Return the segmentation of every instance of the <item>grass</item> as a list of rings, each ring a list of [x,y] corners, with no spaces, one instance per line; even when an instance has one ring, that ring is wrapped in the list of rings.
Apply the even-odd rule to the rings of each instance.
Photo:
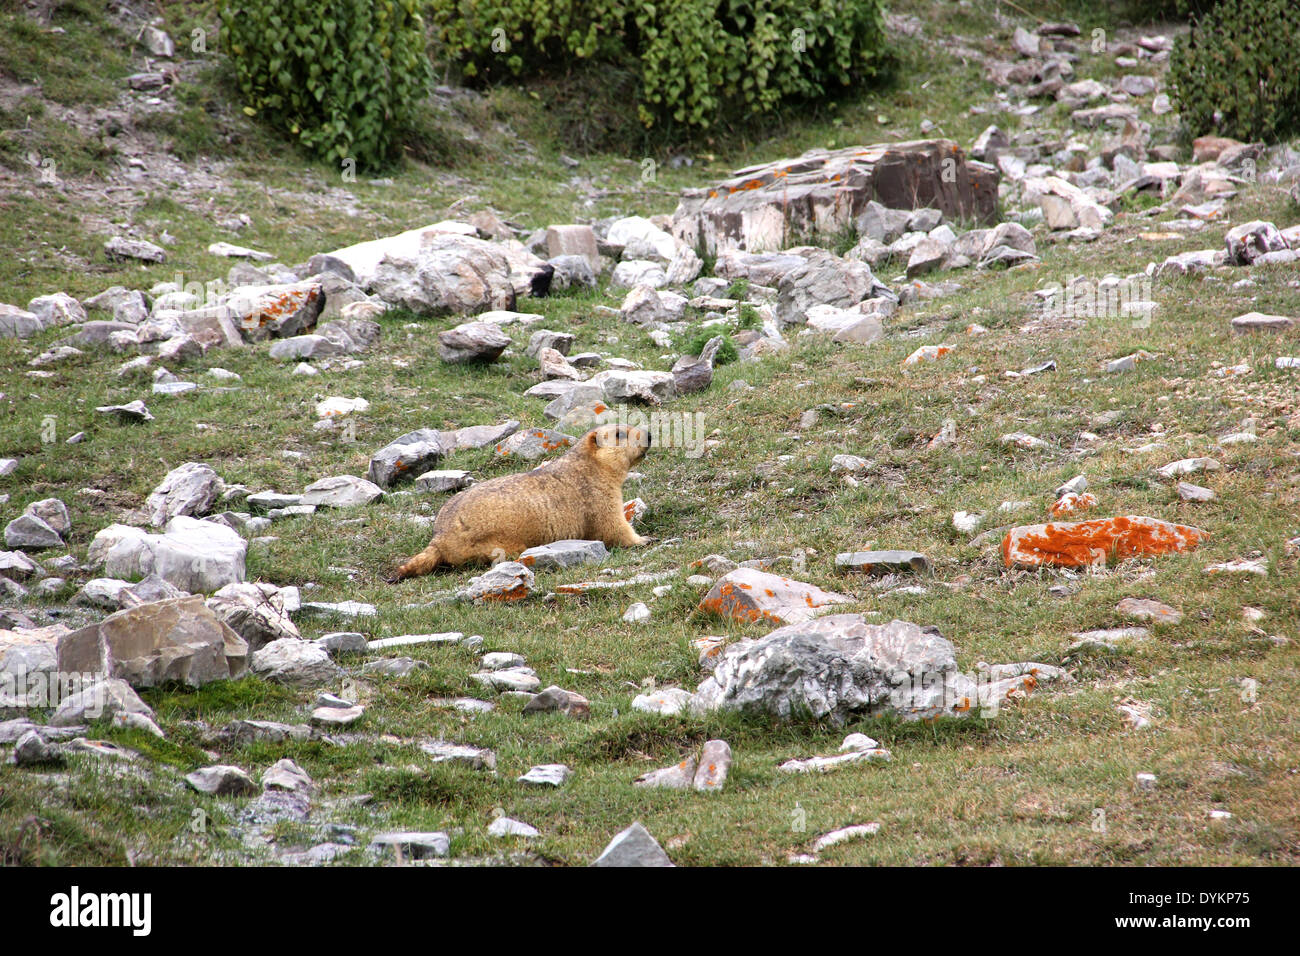
[[[430,666],[401,680],[349,674],[346,691],[368,706],[346,743],[227,744],[214,733],[234,718],[305,722],[314,695],[250,679],[202,688],[146,691],[168,741],[98,725],[92,732],[141,754],[125,767],[74,757],[65,771],[0,774],[0,858],[26,864],[216,863],[267,859],[237,839],[243,800],[200,797],[182,784],[184,772],[217,761],[260,773],[281,756],[296,760],[322,785],[315,818],[354,827],[360,840],[383,829],[446,829],[457,860],[493,859],[522,845],[485,836],[499,812],[538,826],[529,861],[581,866],[633,819],[644,823],[680,865],[779,865],[836,826],[880,820],[879,834],[823,853],[825,864],[984,865],[1294,865],[1300,845],[1297,694],[1300,570],[1281,544],[1300,533],[1300,417],[1294,371],[1274,369],[1274,356],[1300,352],[1300,339],[1232,337],[1227,320],[1245,310],[1300,315],[1300,295],[1285,268],[1251,270],[1254,290],[1190,279],[1156,281],[1157,317],[1147,330],[1118,318],[1089,319],[1082,327],[1025,332],[1033,289],[1077,275],[1127,274],[1188,245],[1137,238],[1159,225],[1125,209],[1101,241],[1085,246],[1054,244],[1038,229],[1041,264],[991,273],[957,272],[958,295],[904,307],[874,346],[836,346],[820,336],[791,336],[787,353],[719,367],[711,389],[675,401],[672,411],[703,413],[713,447],[701,458],[653,451],[625,491],[650,503],[641,531],[671,545],[613,554],[607,571],[670,571],[672,590],[656,599],[650,585],[542,601],[558,584],[599,577],[599,569],[538,573],[539,596],[515,607],[430,603],[476,572],[450,572],[389,587],[382,578],[394,559],[422,548],[443,495],[401,493],[355,513],[277,520],[270,546],[249,552],[248,578],[302,587],[305,599],[373,601],[382,611],[373,620],[300,620],[305,636],[356,627],[372,637],[454,630],[484,636],[484,649],[521,652],[542,678],[589,697],[591,720],[522,715],[516,702],[473,717],[446,707],[444,697],[478,694],[475,656],[459,646],[404,650]],[[494,96],[455,106],[457,131],[481,136],[480,150],[442,168],[412,161],[383,186],[268,149],[251,127],[219,162],[227,186],[205,198],[144,183],[101,219],[177,236],[167,265],[144,268],[107,263],[74,198],[54,192],[0,198],[0,300],[16,302],[61,288],[83,297],[110,285],[222,276],[230,263],[205,252],[220,237],[272,251],[288,264],[339,245],[489,205],[528,228],[605,214],[669,211],[678,189],[721,175],[747,159],[906,135],[930,112],[945,134],[967,142],[991,119],[966,109],[992,95],[977,70],[910,40],[899,45],[914,82],[843,106],[838,126],[824,118],[641,183],[639,157],[589,154],[569,171],[555,142],[507,142]],[[292,492],[327,474],[363,474],[370,452],[409,429],[520,421],[542,425],[541,404],[521,396],[538,375],[520,348],[486,369],[441,364],[434,332],[453,323],[394,312],[381,319],[382,337],[358,369],[297,378],[258,346],[213,353],[171,371],[199,383],[214,364],[241,374],[238,389],[152,397],[147,377],[117,377],[124,356],[85,355],[32,379],[26,362],[61,336],[0,341],[0,389],[9,408],[0,453],[21,463],[0,485],[6,522],[31,501],[58,495],[73,512],[70,552],[81,557],[94,533],[141,503],[168,470],[188,460],[211,462],[227,482]],[[762,633],[701,615],[690,563],[715,551],[739,559],[793,553],[809,551],[805,580],[854,595],[848,610],[936,625],[958,648],[959,664],[1030,660],[1068,666],[1077,682],[1043,688],[993,719],[928,725],[866,719],[841,728],[714,716],[659,718],[631,711],[631,699],[647,685],[694,687],[701,677],[689,640]],[[1195,524],[1213,535],[1201,551],[1082,575],[1013,572],[950,526],[954,510],[987,512],[989,523],[1044,520],[1053,487],[1084,471],[1104,514],[1141,513]],[[573,351],[596,350],[666,369],[673,359],[637,328],[597,315],[621,295],[604,289],[521,303],[577,337]],[[889,595],[834,571],[834,553],[874,546],[923,550],[936,567],[923,595]],[[638,774],[674,762],[714,736],[729,740],[737,760],[722,794],[641,791],[630,784]],[[1117,653],[1070,653],[1071,632],[1121,624],[1114,605],[1131,594],[1178,606],[1186,618]],[[865,731],[893,751],[893,761],[813,777],[781,774],[780,761],[834,751],[848,731]],[[1220,498],[1202,506],[1181,502],[1153,470],[1176,457],[1213,453],[1226,469],[1203,480]],[[369,399],[351,442],[313,429],[315,401],[330,394]],[[430,762],[417,743],[434,737],[493,748],[497,774]],[[1295,222],[1297,209],[1261,185],[1234,201],[1232,218]],[[1270,559],[1268,578],[1208,578],[1202,567],[1260,550]],[[566,762],[575,776],[559,791],[525,790],[514,779],[535,763]],[[106,422],[92,408],[144,396],[157,420],[140,427]],[[945,4],[930,33],[987,26],[984,9]],[[857,453],[874,463],[857,488],[829,475],[832,456]],[[446,460],[483,478],[512,470],[480,450]],[[1128,374],[1106,377],[1100,364],[1143,347],[1160,356]],[[901,372],[901,361],[920,344],[955,344],[947,359]],[[1133,731],[1115,708],[1129,696],[1152,706],[1154,728]],[[1052,442],[1050,451],[1007,451],[998,437],[1020,429]],[[1213,448],[1251,414],[1261,437],[1255,445]],[[280,824],[273,834],[283,846],[310,846],[320,831]],[[957,443],[929,452],[925,444],[949,417],[957,423]],[[213,223],[242,210],[253,222],[236,240]],[[623,624],[623,609],[641,599],[654,611],[646,625]],[[1159,436],[1170,451],[1142,458],[1121,451]],[[1253,366],[1243,381],[1214,377],[1213,362]],[[1019,379],[1002,375],[1051,358],[1059,370]],[[800,429],[803,411],[827,403],[841,408]],[[697,315],[673,336],[682,347],[700,338]],[[1011,519],[993,514],[1006,499],[1033,503]],[[1196,247],[1221,245],[1225,225],[1210,225]],[[1134,786],[1138,770],[1158,775],[1153,793]],[[1266,611],[1258,626],[1242,619],[1244,605]],[[1231,809],[1231,821],[1210,823],[1210,808]],[[47,415],[55,419],[55,442],[41,441]],[[1245,678],[1258,682],[1257,699],[1242,699]],[[918,0],[897,12],[930,11]],[[756,390],[728,390],[741,377]]]

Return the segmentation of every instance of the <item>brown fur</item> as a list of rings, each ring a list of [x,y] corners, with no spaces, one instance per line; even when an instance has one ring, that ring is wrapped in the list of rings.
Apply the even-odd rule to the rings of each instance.
[[[642,460],[650,444],[650,434],[640,429],[610,424],[590,431],[562,458],[527,472],[499,477],[477,484],[453,497],[437,513],[430,545],[401,565],[389,579],[389,583],[432,572],[435,568],[516,558],[526,549],[564,539],[600,540],[609,547],[642,545],[646,542],[625,519],[621,489],[631,466]]]

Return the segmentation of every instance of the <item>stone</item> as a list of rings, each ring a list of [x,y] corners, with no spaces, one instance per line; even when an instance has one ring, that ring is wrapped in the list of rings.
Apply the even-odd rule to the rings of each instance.
[[[826,773],[844,766],[881,760],[891,760],[891,754],[887,749],[873,748],[854,749],[832,756],[816,756],[808,758],[787,760],[776,768],[783,773]]]
[[[879,297],[892,297],[892,293],[875,278],[869,265],[865,262],[837,257],[828,252],[817,250],[800,265],[783,276],[779,283],[774,313],[779,322],[786,326],[806,323],[808,310],[813,306],[826,305],[844,309],[857,305],[867,299]]]
[[[811,848],[814,855],[820,853],[830,847],[846,841],[873,835],[879,832],[881,826],[877,821],[872,823],[849,826],[832,831],[817,838],[813,843]]]
[[[422,661],[418,661],[408,657],[399,657],[367,662],[362,668],[362,672],[366,674],[376,674],[391,677],[404,677],[417,670],[426,669],[429,665]]]
[[[71,531],[72,524],[70,513],[66,505],[60,500],[56,498],[46,498],[31,503],[24,508],[24,514],[31,515],[39,518],[61,535],[66,534]]]
[[[1176,524],[1145,516],[1121,516],[1076,522],[1053,523],[1012,528],[1007,533],[1001,546],[1004,565],[1031,569],[1043,566],[1066,567],[1085,567],[1095,563],[1194,550],[1209,535],[1200,529]]]
[[[1215,500],[1217,496],[1215,492],[1208,488],[1185,482],[1176,482],[1175,487],[1176,492],[1181,500],[1201,503]]]
[[[329,253],[330,258],[346,262],[352,270],[358,285],[390,305],[403,307],[424,315],[471,314],[491,309],[513,309],[516,301],[515,269],[503,245],[474,238],[430,231],[436,227],[427,227]],[[550,270],[546,271],[548,286]]]
[[[399,437],[374,453],[370,459],[367,476],[369,480],[381,489],[391,487],[399,478],[424,472],[450,450],[443,434],[433,429],[419,429]]]
[[[624,260],[614,268],[610,281],[610,288],[632,288],[639,285],[644,285],[654,289],[662,288],[667,285],[667,274],[663,266],[656,262],[648,260]]]
[[[443,361],[455,364],[477,362],[489,363],[495,361],[510,344],[510,337],[497,326],[491,323],[477,321],[462,324],[452,329],[438,333],[439,355]]]
[[[227,584],[244,581],[247,543],[238,533],[225,524],[179,515],[168,521],[161,535],[150,535],[138,529],[115,525],[98,533],[87,555],[94,564],[101,554],[107,575],[116,578],[130,578],[153,573],[187,593],[213,592]],[[97,549],[101,536],[106,537]]]
[[[609,867],[670,867],[674,865],[667,855],[642,824],[636,822],[616,835],[592,864],[592,866]]]
[[[700,711],[722,709],[788,720],[803,715],[840,724],[853,717],[894,713],[907,720],[960,711],[960,697],[972,697],[975,689],[957,673],[954,647],[934,629],[896,620],[884,625],[868,625],[862,615],[843,614],[782,626],[762,638],[741,640],[724,649],[711,677],[704,681],[695,694],[693,708]]]
[[[906,358],[902,364],[906,367],[912,367],[927,362],[935,361],[952,352],[952,347],[945,345],[928,345],[919,347]]]
[[[379,834],[372,839],[369,845],[371,851],[385,856],[391,854],[399,861],[434,859],[448,856],[450,849],[450,838],[445,832],[422,832],[400,831]]]
[[[668,323],[681,321],[684,317],[687,300],[679,294],[670,292],[660,292],[649,284],[638,284],[633,286],[625,297],[620,307],[620,313],[624,321],[645,326],[652,326],[658,323]]]
[[[301,635],[289,615],[289,610],[284,593],[272,585],[242,582],[229,584],[221,588],[205,602],[207,607],[218,618],[245,640],[250,654],[266,645],[283,638],[299,639]]]
[[[1024,185],[1026,201],[1038,202],[1047,224],[1052,230],[1085,228],[1104,229],[1114,217],[1111,210],[1090,197],[1084,190],[1055,175],[1041,178],[1027,178]]]
[[[104,243],[104,251],[107,257],[115,260],[134,259],[147,262],[162,263],[166,261],[166,252],[160,247],[144,240],[136,240],[115,236]],[[133,82],[133,88],[137,88]]]
[[[558,788],[566,782],[572,774],[570,768],[562,764],[535,765],[525,774],[517,778],[517,782],[533,786],[546,786]]]
[[[951,255],[951,246],[947,243],[931,238],[924,238],[911,251],[907,264],[906,271],[908,279],[934,271],[943,267]]]
[[[623,623],[636,624],[644,623],[651,619],[651,612],[648,606],[642,602],[637,602],[629,606],[622,617]]]
[[[302,602],[300,607],[301,613],[316,615],[335,615],[347,617],[374,617],[378,613],[374,605],[362,602],[348,601],[342,602]]]
[[[45,521],[35,515],[24,514],[6,524],[4,535],[4,540],[6,547],[17,549],[39,549],[64,547],[64,541],[58,532]]]
[[[12,756],[13,762],[17,767],[62,766],[66,761],[62,748],[54,743],[46,742],[36,730],[28,730],[16,741]]]
[[[497,838],[510,837],[535,838],[541,836],[540,831],[528,824],[503,816],[497,816],[487,828],[488,835]]]
[[[373,651],[383,650],[395,647],[405,647],[430,644],[441,645],[448,645],[460,643],[464,637],[463,632],[443,632],[439,633],[401,635],[395,637],[369,641],[366,646],[366,650]]]
[[[464,588],[456,593],[456,599],[475,604],[498,602],[511,603],[525,599],[532,591],[534,584],[534,575],[526,565],[516,561],[505,561],[499,563],[483,574],[470,579]]]
[[[301,504],[319,507],[344,508],[355,507],[371,503],[383,497],[384,490],[371,481],[350,475],[342,475],[318,480],[307,487],[302,494]]]
[[[170,471],[147,499],[146,506],[150,513],[150,521],[153,526],[161,527],[178,514],[197,517],[208,514],[224,487],[224,482],[210,466],[196,462],[188,462]]]
[[[1296,320],[1285,316],[1264,314],[1257,312],[1250,312],[1231,319],[1231,327],[1234,332],[1242,333],[1255,332],[1288,332],[1297,326]]]
[[[364,634],[357,632],[331,632],[316,638],[316,642],[324,646],[331,656],[336,656],[341,654],[362,653],[368,649],[368,642]]]
[[[237,767],[229,765],[214,765],[197,770],[185,776],[186,783],[199,792],[217,796],[244,796],[256,794],[259,789],[246,772]]]
[[[557,712],[574,719],[587,719],[590,715],[590,702],[580,694],[552,685],[533,696],[525,705],[522,712],[526,714]]]
[[[419,475],[415,480],[415,487],[421,490],[437,493],[442,493],[458,491],[469,486],[473,480],[469,472],[461,470],[432,470]]]
[[[554,225],[547,227],[545,235],[545,245],[548,258],[571,256],[581,256],[586,260],[595,275],[601,271],[601,259],[595,234],[592,228],[586,225]]]
[[[310,794],[317,788],[310,775],[292,760],[287,758],[282,758],[265,771],[262,777],[262,788],[268,791],[275,790],[288,792]]]
[[[1176,609],[1157,601],[1130,597],[1126,597],[1120,601],[1116,607],[1116,611],[1123,616],[1131,620],[1142,621],[1150,621],[1175,625],[1183,619],[1183,614]]]
[[[1226,233],[1225,240],[1228,262],[1238,265],[1250,265],[1265,254],[1289,249],[1288,243],[1273,223],[1256,220],[1232,228]]]
[[[192,596],[139,605],[112,614],[101,621],[60,637],[57,650],[59,670],[66,673],[94,673],[122,679],[138,689],[178,682],[195,688],[216,680],[227,680],[242,676],[247,662],[248,644],[204,605],[202,597]]]
[[[524,550],[518,559],[520,564],[536,569],[562,569],[587,564],[598,564],[604,562],[608,557],[609,552],[603,542],[571,539],[566,539]]]
[[[65,293],[61,292],[34,298],[27,304],[27,310],[39,318],[44,328],[56,328],[67,325],[85,322],[87,317],[86,310],[78,300]],[[4,321],[0,318],[0,328]]]
[[[688,756],[676,764],[642,774],[633,781],[633,786],[651,789],[659,788],[681,790],[691,789],[696,775],[696,760]]]
[[[1166,481],[1182,476],[1202,472],[1219,471],[1223,469],[1221,463],[1215,459],[1206,457],[1198,457],[1179,460],[1165,465],[1157,470],[1157,474]]]
[[[249,670],[269,681],[303,687],[320,685],[336,679],[342,673],[339,667],[333,663],[327,650],[318,643],[294,638],[282,638],[263,646],[251,654],[249,660]]]
[[[739,169],[732,178],[705,189],[685,190],[673,215],[672,232],[680,243],[691,249],[703,248],[714,254],[737,248],[755,253],[784,248],[792,236],[836,232],[854,224],[872,200],[892,209],[935,208],[950,220],[993,220],[996,215],[998,173],[994,168],[967,159],[956,144],[947,140],[924,140],[831,150],[814,149],[797,158]]]
[[[350,706],[322,706],[314,708],[311,715],[311,724],[320,727],[341,729],[355,724],[365,714],[365,708],[359,705]]]
[[[928,574],[931,569],[930,561],[925,555],[912,551],[867,551],[839,553],[836,557],[836,568],[845,570],[877,575],[905,572]]]
[[[616,405],[627,402],[634,402],[657,406],[675,397],[676,393],[674,379],[671,373],[656,371],[611,369],[596,373],[587,384],[601,388],[607,405]]]
[[[725,784],[728,773],[732,763],[732,750],[725,740],[714,739],[708,741],[703,745],[698,766],[692,782],[693,788],[698,791],[709,792],[720,792]]]
[[[484,687],[500,692],[525,692],[531,694],[537,691],[541,686],[541,682],[532,669],[524,666],[514,666],[493,670],[485,670],[469,676]]]
[[[723,617],[751,623],[762,620],[783,624],[808,620],[821,610],[833,605],[852,601],[850,597],[753,568],[740,567],[720,577],[699,604],[700,609]]]
[[[576,338],[572,333],[558,332],[547,330],[540,330],[532,333],[525,353],[531,357],[535,357],[544,349],[553,349],[566,357],[572,348]]]
[[[105,677],[78,692],[62,698],[48,722],[54,727],[70,727],[83,725],[96,720],[110,720],[121,714],[130,713],[141,714],[153,720],[156,714],[139,697],[125,680]]]
[[[550,429],[527,429],[512,434],[494,446],[494,455],[505,458],[516,458],[531,461],[572,446],[577,440],[574,436]]]
[[[635,697],[632,704],[632,709],[637,711],[656,714],[663,716],[669,716],[684,712],[689,706],[692,696],[690,692],[680,688],[667,688],[659,690],[651,691]]]
[[[28,338],[44,330],[47,326],[46,322],[38,315],[25,309],[7,304],[0,304],[0,338]]]
[[[38,565],[20,551],[1,551],[0,556],[0,575],[4,575],[12,580],[26,580],[36,575],[39,569]]]

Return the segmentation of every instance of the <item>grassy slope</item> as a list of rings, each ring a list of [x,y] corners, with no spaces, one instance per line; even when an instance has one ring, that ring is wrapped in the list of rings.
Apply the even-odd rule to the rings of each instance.
[[[828,863],[1288,863],[1297,857],[1297,649],[1275,646],[1240,619],[1243,604],[1265,609],[1265,634],[1297,635],[1297,566],[1280,545],[1300,531],[1296,373],[1273,369],[1273,355],[1300,353],[1300,340],[1233,339],[1226,322],[1243,310],[1300,314],[1300,297],[1285,271],[1257,270],[1253,304],[1225,286],[1183,280],[1156,284],[1160,312],[1149,330],[1101,318],[1076,331],[1022,335],[1029,291],[1074,274],[1127,273],[1171,251],[1217,245],[1224,229],[1212,226],[1194,245],[1138,240],[1150,221],[1124,216],[1100,243],[1082,248],[1040,242],[1041,266],[997,274],[957,273],[961,295],[902,312],[884,344],[852,349],[802,337],[785,356],[721,368],[710,391],[678,400],[673,411],[702,411],[721,443],[699,460],[664,450],[644,462],[645,532],[680,545],[613,556],[613,569],[679,571],[672,593],[654,600],[647,586],[554,603],[485,608],[419,604],[467,579],[468,571],[387,587],[380,578],[394,556],[421,548],[428,532],[406,516],[436,512],[441,496],[391,496],[348,526],[325,516],[275,524],[278,543],[249,555],[249,578],[316,587],[311,598],[372,600],[382,608],[372,636],[452,630],[484,635],[487,649],[522,652],[541,677],[589,696],[593,719],[524,718],[510,705],[474,718],[435,705],[436,697],[474,693],[472,656],[459,649],[414,650],[431,668],[405,680],[356,681],[368,710],[352,746],[218,747],[220,759],[258,773],[281,755],[298,760],[324,787],[324,800],[371,792],[374,803],[317,813],[360,826],[453,830],[453,856],[474,858],[502,849],[482,834],[497,807],[542,829],[534,849],[548,862],[583,864],[620,828],[639,818],[682,864],[777,864],[831,827],[879,819],[879,835],[825,853]],[[368,453],[402,431],[519,419],[540,425],[540,405],[519,397],[537,375],[522,355],[483,370],[444,367],[436,358],[432,323],[392,314],[364,368],[306,380],[265,358],[265,346],[218,353],[173,372],[197,380],[213,364],[241,373],[243,389],[148,400],[157,420],[139,429],[97,420],[93,406],[147,396],[148,382],[114,377],[120,358],[85,356],[44,380],[26,378],[26,360],[59,336],[0,344],[0,387],[7,405],[2,453],[24,461],[4,483],[6,521],[30,501],[57,494],[73,509],[73,553],[184,460],[211,461],[227,481],[291,491],[327,474],[363,473]],[[313,252],[445,216],[448,204],[472,192],[461,213],[487,204],[528,227],[600,214],[666,212],[677,187],[708,180],[742,160],[915,133],[923,117],[964,143],[987,121],[964,110],[991,93],[976,71],[908,41],[909,90],[865,98],[776,139],[641,184],[638,157],[586,157],[579,171],[607,193],[586,207],[552,143],[519,144],[501,132],[450,171],[406,167],[389,186],[347,184],[362,214],[349,218],[310,201],[344,185],[245,131],[226,169],[232,185],[206,213],[141,185],[133,220],[180,237],[168,266],[118,268],[103,261],[70,200],[0,198],[0,300],[14,302],[61,288],[82,296],[121,281],[143,288],[180,270],[199,279],[223,274],[228,264],[202,251],[222,234],[211,221],[245,210],[255,223],[236,240],[297,262]],[[1069,659],[1077,684],[1043,689],[994,720],[926,726],[867,721],[848,728],[771,726],[727,717],[662,719],[629,711],[645,680],[693,687],[699,676],[687,641],[711,633],[749,634],[692,612],[699,593],[684,582],[690,561],[716,551],[740,559],[815,547],[805,578],[859,597],[855,609],[937,625],[959,648],[959,661],[1064,660],[1070,631],[1119,624],[1113,605],[1127,594],[1163,599],[1187,612],[1183,623],[1124,653]],[[241,802],[198,798],[178,783],[214,746],[184,720],[220,725],[236,716],[302,721],[312,697],[252,680],[190,692],[148,692],[171,742],[162,744],[103,728],[102,735],[146,752],[148,772],[110,772],[79,761],[65,778],[0,770],[0,847],[24,862],[212,862],[243,858],[227,828]],[[1053,487],[1083,469],[1108,513],[1143,513],[1195,523],[1214,535],[1201,552],[1084,576],[1067,599],[1048,594],[1062,576],[1004,573],[992,550],[977,551],[948,525],[953,510],[990,511],[1005,499],[1031,499],[1043,517]],[[620,300],[603,292],[525,303],[579,338],[577,344],[665,369],[670,360],[637,329],[594,317],[592,305]],[[937,567],[926,596],[887,597],[833,572],[833,553],[870,544],[925,550]],[[729,739],[738,760],[723,794],[641,792],[630,780],[715,735]],[[847,730],[865,731],[893,750],[894,762],[811,778],[778,774],[782,759],[834,751]],[[1216,503],[1184,505],[1151,472],[1182,453],[1220,456]],[[496,749],[499,775],[431,765],[411,742],[437,736]],[[335,393],[370,400],[352,445],[312,430],[314,400]],[[1200,568],[1259,549],[1271,558],[1268,579],[1208,579]],[[556,793],[523,790],[513,777],[544,761],[573,765],[575,778]],[[1263,189],[1237,201],[1232,216],[1294,221],[1295,212]],[[878,463],[855,490],[829,477],[829,458],[846,451]],[[1102,378],[1097,365],[1142,346],[1162,356],[1124,377]],[[900,374],[900,360],[925,341],[959,345],[946,361]],[[1154,705],[1155,729],[1131,731],[1114,708],[1128,695]],[[1260,442],[1216,453],[1213,439],[1256,414]],[[1054,442],[1057,452],[1007,452],[996,438],[1021,428]],[[1174,450],[1144,461],[1121,453],[1160,424]],[[485,125],[528,105],[503,93],[466,121]],[[924,443],[946,417],[958,421],[957,446],[927,453]],[[857,403],[801,432],[803,410],[822,403]],[[1255,366],[1244,384],[1210,377],[1214,360]],[[504,470],[479,451],[449,461],[485,477]],[[1051,357],[1060,371],[1013,381],[1001,375]],[[655,617],[640,627],[619,620],[631,601],[648,600]],[[947,25],[983,38],[990,25],[974,11]],[[188,829],[196,806],[213,814],[214,826],[200,837]],[[64,246],[90,263],[70,270],[47,251]],[[595,573],[539,574],[539,590]],[[40,443],[44,416],[55,415],[60,442]],[[1137,770],[1159,775],[1154,794],[1134,789]],[[1104,437],[1095,454],[1075,439],[1088,427]],[[1260,682],[1257,704],[1239,699],[1244,677]],[[353,625],[332,621],[303,624],[308,636]],[[1108,408],[1123,414],[1106,429],[1088,423]],[[1212,806],[1235,813],[1224,826],[1205,820]],[[725,389],[738,376],[759,388],[743,394]],[[807,813],[806,833],[790,826],[796,805]],[[974,320],[992,331],[973,339],[961,331]],[[1107,832],[1092,830],[1095,808],[1106,809]],[[81,429],[90,439],[69,447],[61,439]]]

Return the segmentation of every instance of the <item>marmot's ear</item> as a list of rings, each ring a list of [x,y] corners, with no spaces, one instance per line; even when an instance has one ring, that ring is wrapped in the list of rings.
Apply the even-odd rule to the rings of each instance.
[[[593,453],[599,448],[598,430],[592,429],[585,437],[583,441],[586,446],[588,451]]]

